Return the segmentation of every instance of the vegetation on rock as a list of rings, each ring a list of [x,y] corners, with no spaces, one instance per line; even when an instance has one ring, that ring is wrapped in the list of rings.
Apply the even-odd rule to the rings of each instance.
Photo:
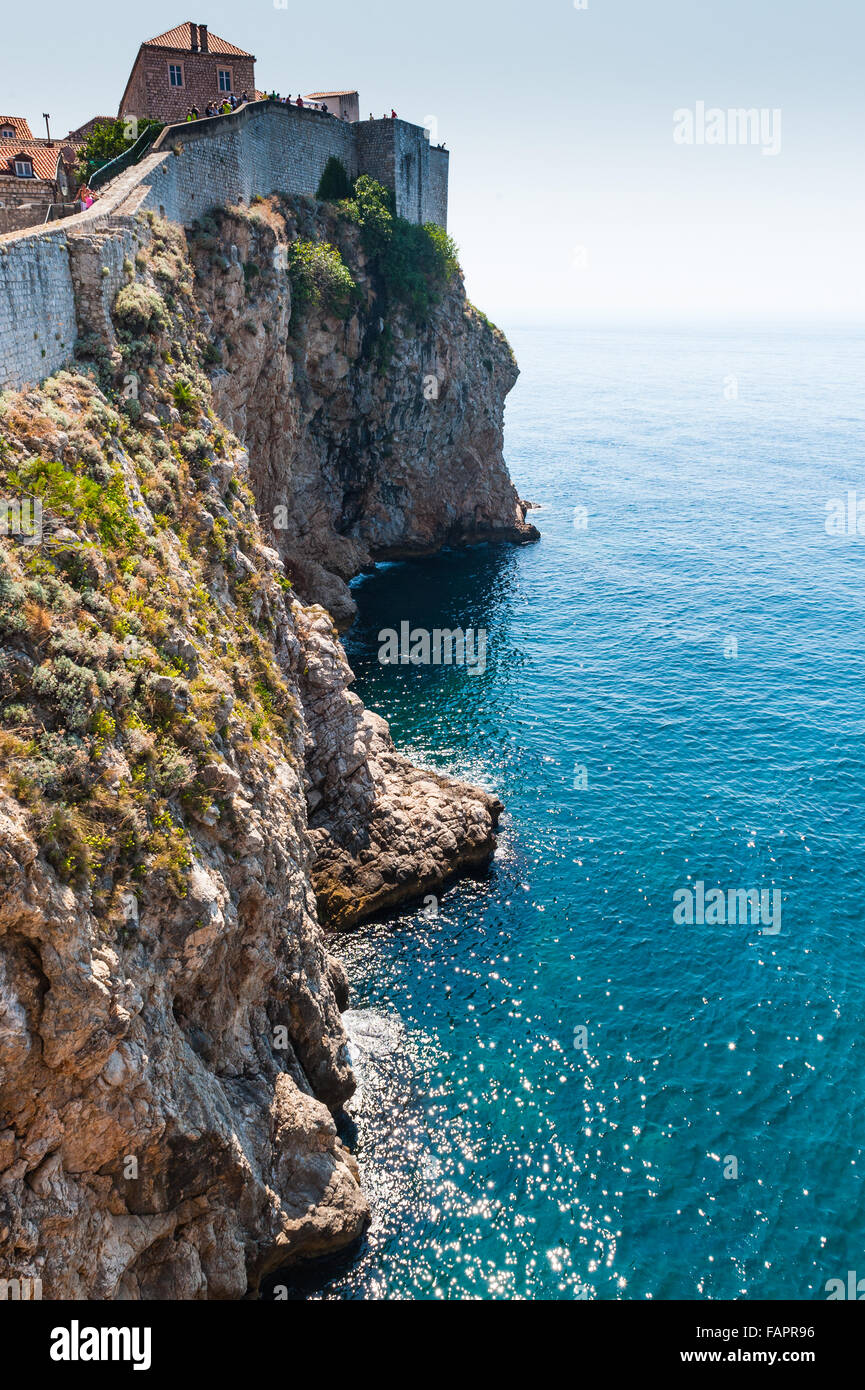
[[[96,912],[109,913],[128,884],[161,875],[181,897],[190,860],[189,823],[218,820],[223,811],[205,784],[209,764],[270,743],[274,757],[297,758],[291,741],[296,715],[272,648],[277,624],[285,621],[285,580],[254,559],[263,546],[240,447],[211,417],[208,382],[198,367],[202,346],[179,307],[171,310],[166,283],[181,297],[189,288],[172,270],[182,256],[181,233],[155,222],[140,281],[122,287],[114,305],[119,344],[108,394],[102,389],[105,361],[48,379],[39,397],[7,395],[0,400],[0,481],[4,495],[28,494],[43,505],[43,544],[31,547],[4,540],[0,557],[0,718],[5,786],[30,812],[34,833],[59,876],[91,892]],[[122,392],[132,381],[150,409],[131,419]]]
[[[320,180],[316,196],[319,200],[335,202],[349,198],[352,192],[350,180],[344,164],[337,156],[331,156],[328,160]]]
[[[449,282],[459,271],[458,253],[454,242],[444,229],[431,223],[419,227],[396,215],[394,194],[366,174],[356,180],[352,198],[339,205],[342,216],[359,227],[363,246],[387,296],[406,309],[413,320],[423,322]]]
[[[321,308],[339,318],[348,318],[357,306],[360,297],[358,287],[337,248],[327,243],[299,239],[288,248],[288,268],[291,281],[293,306],[301,312],[312,307]]]

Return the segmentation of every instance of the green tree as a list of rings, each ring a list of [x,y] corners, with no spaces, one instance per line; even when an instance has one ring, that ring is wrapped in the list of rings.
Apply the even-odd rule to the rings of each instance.
[[[128,122],[123,119],[116,119],[97,122],[88,135],[79,153],[76,174],[81,181],[88,181],[101,166],[128,150],[134,141],[129,138]],[[149,119],[137,122],[136,140],[146,130],[154,126],[159,127],[162,123]]]
[[[352,200],[345,204],[345,216],[360,228],[362,242],[387,295],[404,305],[415,322],[424,322],[431,308],[440,300],[442,290],[459,270],[457,247],[445,230],[434,224],[416,225],[396,215],[394,194],[366,174],[357,179]]]
[[[337,156],[331,156],[326,163],[317,191],[317,198],[323,201],[336,202],[348,199],[351,195],[351,186],[347,171],[342,161]]]

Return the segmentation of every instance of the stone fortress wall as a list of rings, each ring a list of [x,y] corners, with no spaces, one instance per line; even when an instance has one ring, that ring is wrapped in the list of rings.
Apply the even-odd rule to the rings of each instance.
[[[101,198],[88,211],[47,226],[0,236],[0,390],[41,380],[70,360],[76,339],[99,330],[98,321],[122,282],[122,262],[132,243],[134,214],[148,209],[185,226],[217,204],[229,205],[279,191],[294,194],[314,194],[329,156],[341,158],[351,178],[366,172],[394,190],[398,214],[413,222],[447,225],[448,152],[431,146],[422,128],[400,120],[384,119],[351,124],[322,113],[267,101],[246,105],[229,114],[166,128],[146,158],[104,187]]]

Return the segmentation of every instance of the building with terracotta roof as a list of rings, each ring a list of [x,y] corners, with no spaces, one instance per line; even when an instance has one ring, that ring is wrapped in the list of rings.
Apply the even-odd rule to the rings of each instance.
[[[74,150],[71,146],[52,141],[16,138],[0,135],[0,233],[12,231],[39,224],[56,216],[62,216],[72,211]],[[20,121],[20,125],[29,132],[27,121]],[[9,118],[1,118],[0,131],[5,128],[3,122]]]
[[[233,93],[239,98],[245,91],[251,98],[255,90],[254,55],[210,32],[207,25],[190,21],[142,43],[119,106],[119,116],[153,117],[168,123],[184,120],[188,109],[194,105],[202,115],[209,102],[223,101]]]
[[[0,140],[32,140],[33,136],[26,118],[13,116],[0,116]]]
[[[359,95],[357,91],[344,90],[315,92],[305,96],[304,100],[325,106],[330,113],[353,123],[358,122],[360,118]]]
[[[84,143],[96,125],[111,124],[117,119],[114,115],[93,117],[75,129],[70,131],[66,138],[66,142],[80,146]]]

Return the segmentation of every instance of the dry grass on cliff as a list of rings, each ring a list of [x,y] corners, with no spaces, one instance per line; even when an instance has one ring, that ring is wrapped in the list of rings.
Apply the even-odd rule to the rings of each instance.
[[[124,888],[157,879],[182,897],[195,834],[215,832],[230,810],[221,804],[208,769],[237,757],[297,760],[297,716],[272,645],[286,624],[284,581],[267,559],[239,445],[212,414],[209,382],[200,367],[202,340],[190,299],[191,273],[178,232],[154,220],[150,245],[140,253],[117,300],[117,349],[50,378],[41,388],[0,397],[0,485],[4,497],[29,494],[43,504],[43,543],[29,546],[8,537],[0,540],[0,728],[4,786],[26,809],[41,851],[63,880],[91,892],[96,911],[110,916]],[[123,396],[131,377],[137,385],[134,397]]]

